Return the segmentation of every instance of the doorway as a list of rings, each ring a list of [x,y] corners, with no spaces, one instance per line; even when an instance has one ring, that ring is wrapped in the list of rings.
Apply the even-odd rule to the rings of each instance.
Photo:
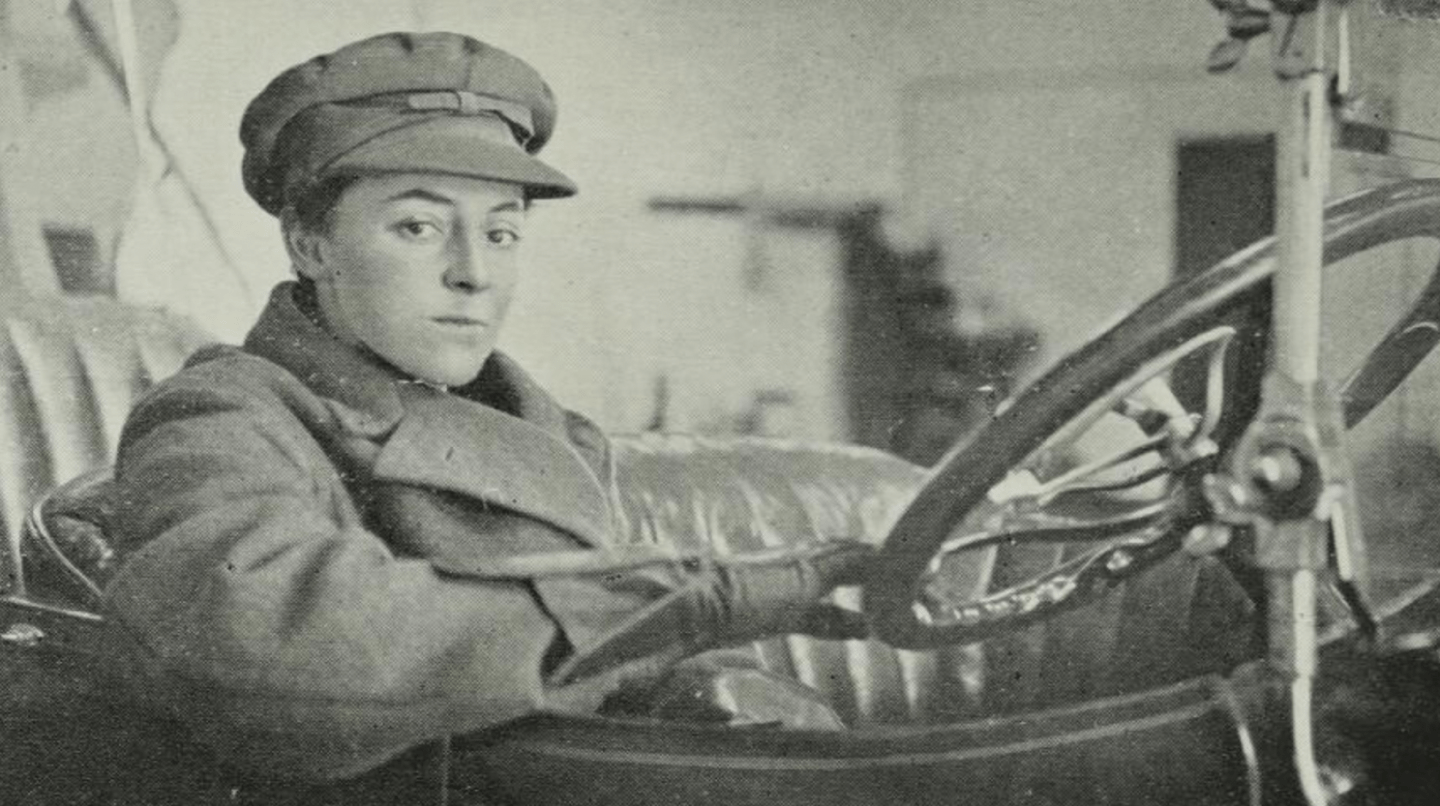
[[[1177,144],[1176,165],[1176,225],[1174,273],[1176,278],[1189,276],[1203,270],[1250,244],[1273,233],[1275,212],[1275,140],[1273,135],[1252,135],[1182,140]]]

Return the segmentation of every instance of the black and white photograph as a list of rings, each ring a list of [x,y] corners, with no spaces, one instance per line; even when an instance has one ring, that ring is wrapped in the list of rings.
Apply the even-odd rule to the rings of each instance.
[[[1440,802],[1440,18],[1440,0],[352,0],[0,0],[0,806],[1430,806]]]

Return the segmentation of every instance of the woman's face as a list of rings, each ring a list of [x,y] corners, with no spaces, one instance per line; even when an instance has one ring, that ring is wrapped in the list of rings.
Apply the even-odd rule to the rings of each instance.
[[[321,316],[327,328],[340,340],[367,348],[409,376],[439,384],[460,385],[473,379],[493,350],[513,296],[518,274],[518,249],[527,215],[522,190],[518,185],[444,174],[406,173],[360,178],[341,194],[323,231],[313,231],[292,225],[286,235],[297,270],[315,283]]]

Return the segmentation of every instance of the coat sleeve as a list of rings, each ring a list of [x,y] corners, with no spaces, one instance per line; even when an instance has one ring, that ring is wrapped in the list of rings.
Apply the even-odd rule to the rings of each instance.
[[[263,386],[228,385],[195,372],[159,388],[137,408],[126,428],[117,464],[117,538],[134,549],[106,592],[105,607],[131,676],[148,696],[171,708],[225,759],[247,769],[306,778],[344,777],[374,766],[408,748],[440,736],[485,727],[547,705],[540,672],[557,632],[525,582],[445,578],[424,560],[398,558],[358,521],[334,467],[294,411]]]

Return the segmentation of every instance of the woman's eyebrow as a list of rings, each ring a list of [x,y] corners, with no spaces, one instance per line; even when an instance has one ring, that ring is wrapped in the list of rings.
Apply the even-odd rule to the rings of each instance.
[[[455,200],[443,194],[422,188],[411,188],[391,195],[383,199],[381,203],[389,203],[407,200],[419,200],[451,206],[455,206]],[[524,203],[519,200],[512,200],[498,203],[487,212],[523,212],[525,208]]]
[[[453,199],[438,193],[421,188],[412,188],[394,194],[383,199],[384,203],[416,199],[441,204],[454,205]]]

